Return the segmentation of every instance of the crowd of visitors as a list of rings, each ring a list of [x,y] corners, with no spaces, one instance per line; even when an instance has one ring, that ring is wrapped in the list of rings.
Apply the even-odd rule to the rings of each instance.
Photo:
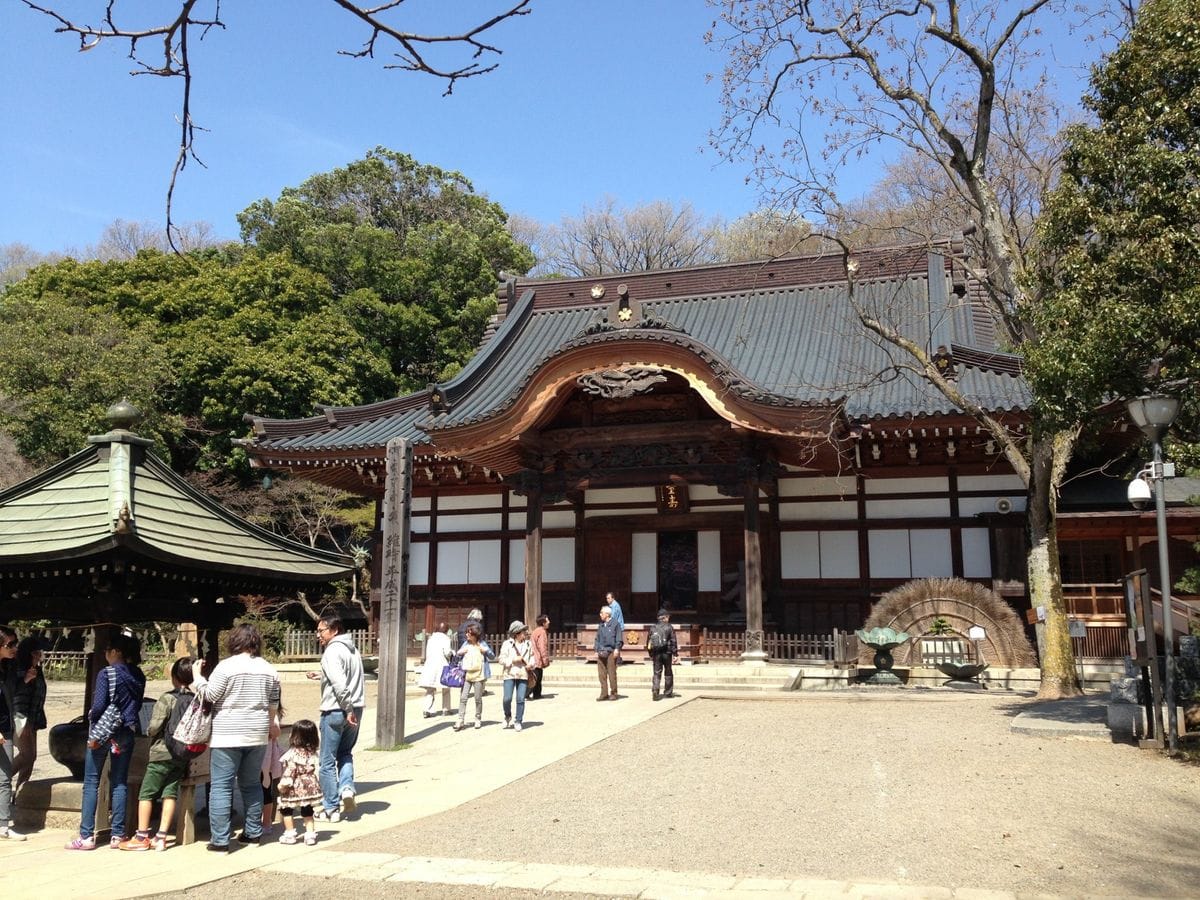
[[[226,854],[232,843],[259,844],[274,825],[277,808],[284,822],[281,844],[316,844],[318,822],[337,822],[357,809],[353,754],[365,707],[365,676],[361,655],[337,615],[321,617],[315,630],[322,649],[320,669],[306,674],[321,685],[317,721],[303,717],[292,724],[285,751],[280,742],[283,714],[279,673],[262,657],[262,636],[252,624],[234,625],[226,637],[226,656],[207,673],[204,661],[183,656],[170,666],[172,689],[156,700],[146,733],[150,740],[149,758],[139,791],[136,828],[126,837],[127,780],[146,686],[139,640],[128,634],[115,635],[104,653],[106,665],[96,674],[89,711],[79,834],[66,845],[69,850],[95,850],[97,832],[108,826],[110,847],[131,851],[167,849],[177,801],[192,758],[207,749],[210,756],[208,793],[209,851]],[[482,728],[484,697],[494,661],[500,668],[504,729],[523,730],[527,701],[540,699],[546,670],[552,665],[548,615],[538,615],[535,628],[513,620],[497,654],[484,637],[482,611],[473,608],[454,636],[444,621],[426,638],[418,684],[424,689],[423,717],[452,714],[451,688],[460,688],[455,732],[463,730],[472,698],[475,729]],[[36,758],[37,732],[46,728],[46,681],[41,667],[44,648],[41,638],[20,639],[10,627],[0,626],[0,840],[25,841],[13,824],[13,799],[28,781]],[[615,597],[608,593],[594,642],[602,700],[617,700],[617,669],[624,640],[624,619]],[[674,696],[672,664],[678,662],[678,641],[664,608],[649,633],[646,648],[653,664],[652,699]],[[109,823],[96,823],[101,775],[107,763],[111,793]],[[240,833],[232,834],[235,791],[243,813]],[[197,720],[203,729],[203,744],[188,738]],[[162,803],[157,829],[151,827],[157,803]]]

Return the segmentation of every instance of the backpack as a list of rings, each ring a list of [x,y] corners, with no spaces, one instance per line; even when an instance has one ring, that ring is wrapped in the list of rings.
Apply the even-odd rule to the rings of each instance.
[[[668,649],[669,645],[668,630],[670,626],[663,623],[658,623],[651,628],[649,633],[647,646],[650,653],[658,653]]]
[[[201,755],[207,748],[207,743],[188,744],[176,737],[176,732],[184,718],[189,712],[193,704],[197,699],[195,695],[181,690],[173,690],[169,693],[175,697],[175,702],[167,721],[162,737],[165,745],[172,758],[178,761],[189,761]]]

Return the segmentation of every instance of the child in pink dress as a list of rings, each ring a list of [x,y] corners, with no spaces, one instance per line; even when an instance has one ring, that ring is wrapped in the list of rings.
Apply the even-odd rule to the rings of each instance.
[[[297,807],[306,827],[303,837],[304,844],[311,846],[317,842],[312,804],[323,797],[318,777],[319,757],[319,733],[316,724],[312,720],[302,719],[294,723],[291,730],[290,747],[281,757],[282,773],[278,787],[278,799],[286,831],[278,840],[283,844],[297,844],[301,836],[295,828],[294,817]]]

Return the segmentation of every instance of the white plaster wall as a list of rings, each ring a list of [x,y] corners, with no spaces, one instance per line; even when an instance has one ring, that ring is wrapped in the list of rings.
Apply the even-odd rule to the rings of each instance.
[[[872,577],[885,578],[911,577],[912,572],[908,529],[896,529],[894,530],[873,530],[868,533],[870,572]]]
[[[636,592],[655,592],[657,588],[657,535],[653,533],[633,533],[632,538],[632,568],[631,591]]]
[[[476,540],[469,542],[468,569],[468,584],[494,584],[500,582],[500,564],[501,540]]]
[[[916,518],[947,517],[950,513],[949,499],[900,499],[898,500],[869,500],[865,503],[867,519],[890,518]]]
[[[502,513],[492,514],[461,514],[445,515],[439,514],[438,521],[438,534],[472,531],[500,531],[502,527]]]
[[[856,578],[860,576],[858,552],[858,536],[856,532],[849,531],[819,532],[820,548],[820,572],[822,578]]]
[[[689,498],[692,503],[699,501],[726,500],[733,499],[724,496],[719,493],[715,485],[706,485],[699,484],[688,486]]]
[[[588,505],[616,503],[643,503],[652,507],[656,507],[655,489],[651,487],[641,487],[637,488],[613,489],[593,489],[585,492],[585,500]]]
[[[851,521],[857,519],[857,503],[853,501],[824,501],[792,502],[781,501],[779,507],[780,521]]]
[[[437,568],[437,585],[454,585],[467,583],[469,552],[469,542],[463,541],[443,541],[438,543]]]
[[[948,577],[953,575],[953,566],[951,542],[951,533],[949,529],[938,529],[924,530],[912,529],[909,534],[911,554],[911,571],[914,577]]]
[[[439,512],[461,510],[497,509],[501,504],[500,494],[472,494],[470,495],[439,495],[437,504]]]
[[[430,533],[431,521],[428,513],[424,514],[418,514],[414,513],[410,519],[410,529],[411,533],[420,534],[426,534]]]
[[[552,528],[574,528],[575,524],[575,514],[573,510],[564,511],[550,510],[543,510],[542,521],[543,529]]]
[[[835,495],[853,497],[856,493],[856,482],[853,477],[839,476],[829,477],[820,476],[816,477],[792,478],[779,478],[779,492],[781,497],[800,496]]]
[[[989,490],[1001,493],[1009,491],[1024,492],[1025,487],[1020,477],[1014,474],[958,476],[958,491],[978,491]]]
[[[944,476],[931,476],[929,477],[864,479],[864,489],[866,494],[897,493],[938,492],[949,493],[949,479]]]
[[[427,585],[429,581],[429,543],[420,542],[410,544],[409,565],[409,583],[416,585]]]
[[[959,512],[961,517],[968,517],[983,513],[996,513],[996,497],[969,497],[959,499]],[[1024,511],[1026,507],[1026,498],[1023,494],[1019,496],[1008,496],[1014,511]]]
[[[509,564],[509,584],[525,584],[525,540],[510,540],[508,544]]]
[[[701,531],[697,533],[698,567],[698,590],[703,591],[716,591],[721,589],[720,533],[716,531]]]
[[[574,538],[551,538],[543,540],[542,578],[543,582],[570,582],[575,580],[575,543]]]
[[[781,532],[780,537],[781,561],[781,574],[784,579],[817,579],[821,578],[820,555],[820,535],[816,532]]]
[[[964,577],[991,577],[989,537],[987,529],[979,528],[964,528],[962,532],[963,557]]]

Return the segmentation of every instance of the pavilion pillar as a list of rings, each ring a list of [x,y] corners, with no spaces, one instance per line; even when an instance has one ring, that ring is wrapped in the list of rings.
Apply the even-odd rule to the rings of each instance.
[[[747,478],[743,483],[746,622],[745,649],[741,657],[744,663],[754,665],[766,664],[767,656],[764,647],[763,588],[759,502],[759,486],[756,478]]]
[[[543,500],[543,492],[540,486],[527,491],[525,562],[524,622],[531,627],[542,608]]]
[[[404,712],[407,636],[407,607],[413,451],[410,443],[401,437],[388,441],[386,452],[386,480],[382,517],[382,549],[378,643],[379,647],[379,674],[376,715],[376,749],[386,750],[395,749],[404,742]]]

